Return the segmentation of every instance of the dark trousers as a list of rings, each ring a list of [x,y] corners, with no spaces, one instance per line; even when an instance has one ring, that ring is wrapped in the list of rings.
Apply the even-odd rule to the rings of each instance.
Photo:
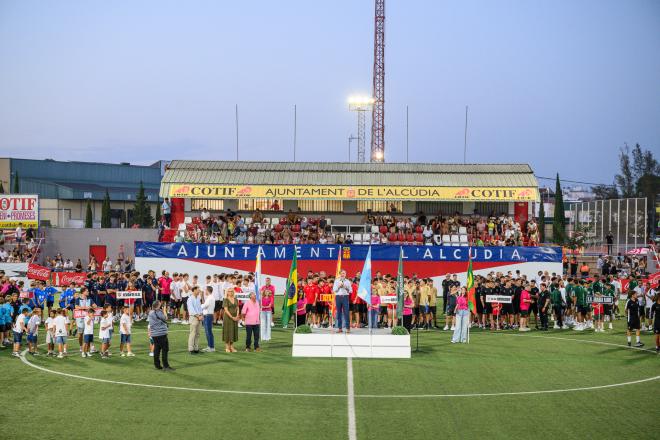
[[[336,316],[337,328],[340,329],[344,328],[348,329],[350,324],[349,319],[349,299],[348,295],[335,295],[336,309]]]
[[[548,328],[548,315],[547,310],[543,311],[543,309],[540,309],[539,311],[539,315],[541,323],[541,328],[546,329]]]
[[[563,307],[560,305],[557,305],[553,306],[553,307],[557,324],[561,327],[563,327]]]
[[[203,316],[203,324],[205,331],[207,342],[209,348],[214,348],[213,322],[213,314],[208,314]]]
[[[167,334],[162,336],[153,336],[154,344],[154,365],[157,369],[161,367],[161,353],[162,355],[162,367],[169,368],[168,357],[169,348],[169,344]]]
[[[259,348],[260,330],[260,325],[246,325],[246,348],[250,348],[252,343],[252,338],[254,335],[254,348],[255,350]]]
[[[164,218],[165,224],[167,227],[170,227],[171,218],[171,214],[164,214]]]
[[[306,315],[304,314],[297,314],[296,317],[296,326],[306,325]]]
[[[412,315],[403,315],[403,326],[409,331],[411,331],[412,327]]]

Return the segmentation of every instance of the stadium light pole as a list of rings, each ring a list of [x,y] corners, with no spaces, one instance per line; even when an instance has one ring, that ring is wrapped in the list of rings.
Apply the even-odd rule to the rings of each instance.
[[[349,111],[353,111],[357,113],[358,119],[358,128],[357,132],[358,148],[358,162],[365,162],[365,130],[366,112],[371,109],[375,101],[373,98],[364,96],[354,96],[349,98],[348,102],[349,104]]]

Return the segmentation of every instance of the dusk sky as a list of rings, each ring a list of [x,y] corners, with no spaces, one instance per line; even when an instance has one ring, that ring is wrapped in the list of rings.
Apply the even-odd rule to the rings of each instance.
[[[356,115],[348,111],[347,98],[354,94],[371,94],[373,53],[373,0],[293,1],[59,1],[0,0],[0,156],[139,163],[144,164],[163,159],[235,160],[234,106],[238,103],[240,160],[293,160],[293,104],[298,106],[298,161],[347,161],[348,136],[356,133]],[[539,176],[553,176],[557,170],[564,179],[609,183],[617,169],[617,151],[624,143],[640,145],[660,155],[660,0],[457,1],[388,0],[386,7],[386,162],[405,162],[405,105],[410,109],[410,162],[462,163],[465,106],[469,104],[468,162],[497,163],[529,163]]]

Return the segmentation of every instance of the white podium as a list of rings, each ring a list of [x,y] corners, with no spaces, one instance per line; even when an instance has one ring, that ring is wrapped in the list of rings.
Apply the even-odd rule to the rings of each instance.
[[[410,335],[392,335],[389,329],[373,329],[371,336],[368,329],[352,329],[350,333],[336,333],[335,329],[325,329],[312,329],[312,334],[302,334],[294,333],[292,355],[294,357],[318,357],[359,358],[411,358]]]

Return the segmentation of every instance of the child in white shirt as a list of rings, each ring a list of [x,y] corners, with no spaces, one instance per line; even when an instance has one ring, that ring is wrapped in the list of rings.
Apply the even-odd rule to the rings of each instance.
[[[120,356],[124,357],[126,356],[131,357],[136,356],[132,353],[131,346],[131,337],[132,319],[129,312],[129,307],[125,306],[123,308],[123,312],[120,319]],[[124,347],[128,351],[124,353]]]
[[[47,356],[50,356],[54,354],[55,338],[54,317],[55,319],[56,314],[54,309],[49,309],[49,317],[45,321],[46,334],[47,352]]]
[[[99,326],[99,338],[102,344],[101,351],[101,358],[108,358],[109,356],[108,352],[110,344],[111,335],[110,334],[110,330],[112,327],[112,318],[106,310],[101,311],[101,318]]]
[[[13,332],[13,349],[12,356],[20,357],[19,353],[21,348],[23,334],[26,329],[26,321],[29,311],[26,307],[21,313],[17,315],[14,324],[12,328]]]
[[[91,357],[92,355],[90,349],[93,345],[94,323],[95,319],[94,312],[94,308],[89,308],[86,315],[83,319],[83,338],[82,357]]]
[[[32,315],[29,320],[27,326],[28,353],[32,355],[37,355],[38,329],[41,322],[41,308],[35,308],[32,313]]]

